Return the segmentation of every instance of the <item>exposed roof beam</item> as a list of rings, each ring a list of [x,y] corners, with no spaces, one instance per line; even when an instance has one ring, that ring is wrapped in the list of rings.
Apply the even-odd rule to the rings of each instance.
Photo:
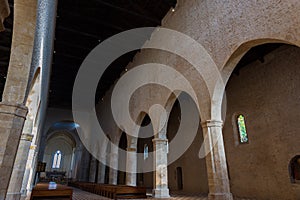
[[[10,65],[9,64],[8,62],[4,61],[0,61],[0,65],[1,67],[6,66]]]
[[[95,35],[80,31],[70,28],[58,26],[57,25],[56,29],[64,31],[66,31],[77,34],[92,38],[97,39],[95,40],[100,40],[100,37]]]
[[[73,56],[73,55],[63,53],[57,52],[56,51],[54,55],[65,57],[77,60],[83,61],[84,59],[84,57]]]
[[[137,13],[121,7],[119,7],[110,3],[105,2],[102,0],[97,0],[97,2],[99,2],[101,4],[106,6],[120,11],[128,14],[140,17],[147,20],[155,23],[160,24],[161,22],[160,20],[156,19],[143,15]]]
[[[120,31],[122,31],[126,30],[126,29],[119,26],[114,25],[106,22],[104,20],[106,19],[101,20],[97,20],[94,18],[86,16],[84,16],[84,20],[87,21],[91,22],[91,23],[104,26],[110,28]],[[62,10],[62,16],[64,15],[68,15],[72,17],[73,18],[78,18],[82,19],[82,15],[78,14],[68,11],[64,10],[63,12]]]
[[[0,46],[0,51],[10,52],[8,51],[10,51],[10,47]]]
[[[77,49],[83,49],[89,51],[91,51],[92,48],[89,48],[85,46],[81,45],[71,44],[68,42],[64,42],[60,40],[56,40],[55,45],[60,45],[69,47]]]

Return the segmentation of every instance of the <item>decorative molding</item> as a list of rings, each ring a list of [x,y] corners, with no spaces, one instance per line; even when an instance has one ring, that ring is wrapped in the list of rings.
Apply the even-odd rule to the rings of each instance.
[[[223,126],[223,121],[219,120],[206,120],[208,121],[201,122],[202,129],[203,128],[214,127],[218,127],[222,128]]]
[[[18,117],[24,118],[25,119],[27,115],[28,111],[28,109],[25,105],[21,104],[13,104],[6,102],[0,102],[0,114],[3,114],[14,115]]]
[[[128,152],[136,152],[138,150],[135,148],[130,147],[126,149]]]
[[[23,140],[27,141],[32,142],[34,135],[32,134],[26,134],[28,133],[24,134],[24,132],[21,136],[21,140]]]

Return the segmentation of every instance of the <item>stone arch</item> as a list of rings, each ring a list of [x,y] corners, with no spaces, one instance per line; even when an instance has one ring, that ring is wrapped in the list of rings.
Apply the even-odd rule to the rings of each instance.
[[[2,10],[0,11],[2,11],[0,15],[0,31],[6,30],[5,29],[5,28],[3,24],[4,20],[4,19],[8,17],[10,13],[10,9],[8,3],[8,1],[2,1],[0,2]]]
[[[298,44],[294,42],[282,39],[272,38],[256,38],[258,39],[254,39],[246,41],[241,44],[235,48],[233,52],[225,62],[224,66],[221,69],[221,71],[224,83],[226,84],[228,80],[234,69],[243,56],[253,47],[264,44],[271,43],[280,43],[293,45],[298,46],[300,46],[300,40]]]
[[[74,134],[78,131],[75,129],[80,128],[80,125],[72,121],[68,120],[61,120],[63,121],[56,122],[53,124],[51,126],[48,130],[47,132],[45,141],[47,142],[49,139],[59,132],[65,132],[71,138],[73,138],[75,144],[77,145],[81,144],[80,138],[79,138],[78,134]],[[63,125],[62,124],[63,127],[65,123],[65,126],[66,127],[61,128],[57,127],[60,125],[57,123],[62,123]],[[68,124],[72,124],[73,122],[74,126],[74,127],[69,126],[68,128],[66,125]]]
[[[300,42],[299,40],[299,44],[289,41],[283,39],[271,38],[259,38],[255,39],[246,41],[238,46],[225,62],[224,66],[221,69],[220,73],[223,80],[219,80],[215,87],[213,94],[212,101],[212,111],[214,118],[222,120],[222,111],[226,112],[222,106],[222,102],[225,100],[224,97],[226,98],[225,93],[225,88],[229,79],[235,68],[244,55],[252,48],[257,46],[260,45],[271,43],[280,43],[293,45],[300,46]]]
[[[65,135],[68,139],[71,144],[73,144],[72,146],[74,147],[78,145],[78,141],[76,141],[77,139],[75,135],[70,131],[65,129],[61,130],[57,130],[50,133],[47,137],[46,141],[47,143],[50,139],[51,140],[56,137],[63,135]]]
[[[295,183],[299,184],[300,182],[300,155],[297,155],[295,156],[290,160],[288,168],[289,168],[289,172],[291,183]]]
[[[77,129],[81,126],[70,120],[63,120],[55,122],[51,125],[46,133],[45,137],[42,142],[44,147],[41,151],[41,158],[44,162],[47,161],[49,162],[49,153],[47,148],[49,143],[49,141],[56,140],[58,141],[57,144],[63,141],[66,146],[69,146],[68,151],[68,163],[70,164],[69,168],[66,168],[66,177],[71,178],[75,180],[79,180],[84,179],[86,169],[81,169],[85,161],[87,153],[77,133]],[[47,163],[47,168],[49,171],[50,167],[51,163]],[[57,140],[57,139],[64,138],[64,140]]]
[[[30,74],[30,67],[33,48],[34,38],[35,25],[36,21],[36,1],[31,0],[24,4],[20,1],[16,0],[14,2],[14,17],[13,26],[15,27],[13,30],[13,35],[11,49],[11,53],[7,77],[3,94],[3,102],[9,102],[13,103],[20,104],[24,103],[26,96],[26,91],[29,83],[28,81]]]
[[[241,69],[239,74],[232,74],[226,86],[226,91],[228,99],[228,109],[226,119],[223,130],[223,134],[228,164],[232,185],[231,189],[234,195],[248,197],[254,196],[258,198],[281,198],[296,198],[295,194],[299,194],[299,190],[294,192],[294,187],[290,183],[287,167],[290,160],[294,155],[298,155],[297,149],[292,148],[297,146],[299,126],[291,119],[297,119],[299,115],[297,111],[298,106],[299,70],[299,47],[284,41],[272,40],[263,40],[266,42],[256,41],[248,48],[255,47],[255,50],[269,46],[268,42],[273,42],[272,45],[278,46],[278,41],[281,46],[265,56],[265,61],[246,62],[242,66],[239,62],[237,69]],[[232,130],[236,128],[231,118],[236,114],[243,114],[246,118],[247,133],[249,136],[249,143],[242,144],[234,137],[238,137],[238,133]],[[260,193],[259,191],[264,191],[264,180],[271,184],[267,187],[275,187],[275,191],[264,192]],[[277,149],[276,145],[280,146],[278,153],[274,154],[274,157],[268,156],[273,153],[273,149]],[[238,170],[233,170],[237,166],[249,170],[245,173]],[[263,181],[259,181],[260,178],[252,182],[252,176],[260,177],[264,176]],[[249,182],[237,183],[237,180],[247,180],[247,175]],[[252,189],[252,194],[246,192],[250,186]],[[279,136],[279,141],[274,142],[273,139]],[[263,154],[259,151],[259,147],[263,149]],[[247,152],[252,155],[247,157]],[[261,48],[256,45],[262,44]],[[274,163],[277,167],[273,169]],[[265,167],[259,168],[261,164]],[[268,145],[265,145],[269,138]],[[239,68],[245,66],[245,68]]]
[[[26,104],[25,104],[28,108],[28,117],[32,119],[31,120],[35,121],[37,117],[38,109],[40,103],[40,99],[41,81],[41,77],[40,68],[38,68],[35,73],[33,78],[30,84],[29,91],[28,89],[28,94],[26,98]]]
[[[44,161],[47,161],[47,167],[48,171],[50,169],[51,171],[51,160],[55,151],[59,150],[61,151],[63,156],[67,154],[72,156],[73,150],[76,146],[76,144],[75,140],[72,135],[69,131],[65,131],[57,130],[49,137],[47,139],[45,151],[44,156]],[[70,157],[69,162],[71,162],[71,158]],[[50,156],[48,159],[47,156]]]
[[[150,116],[145,112],[142,112],[139,114],[140,120],[138,123],[140,125],[140,129],[138,129],[137,134],[137,141],[136,145],[137,161],[136,165],[137,167],[137,185],[139,186],[143,186],[149,189],[152,189],[153,185],[153,172],[149,169],[153,164],[153,151],[154,149],[152,140],[154,139],[153,133],[152,120]],[[147,159],[144,159],[144,146],[147,145],[149,154]],[[144,124],[145,122],[146,117],[150,119],[150,123],[145,124],[145,126],[143,126],[143,122]]]

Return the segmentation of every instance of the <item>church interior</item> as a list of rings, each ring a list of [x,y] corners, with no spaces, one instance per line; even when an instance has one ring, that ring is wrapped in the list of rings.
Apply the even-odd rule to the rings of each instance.
[[[43,199],[39,194],[45,193],[45,199],[99,199],[118,198],[238,200],[244,199],[273,200],[300,200],[300,133],[300,91],[300,0],[252,0],[246,1],[226,0],[162,0],[156,1],[142,0],[0,0],[0,200]]]

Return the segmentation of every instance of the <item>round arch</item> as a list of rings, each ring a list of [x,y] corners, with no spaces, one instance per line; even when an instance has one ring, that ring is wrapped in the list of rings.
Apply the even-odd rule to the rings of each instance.
[[[226,108],[222,108],[223,104],[222,106],[223,101],[226,101],[225,89],[228,81],[234,70],[239,62],[246,53],[252,48],[260,45],[272,43],[278,43],[300,46],[300,42],[299,40],[299,44],[286,40],[275,38],[259,38],[255,39],[249,40],[241,44],[236,47],[233,52],[229,57],[224,63],[225,63],[221,68],[220,72],[221,74],[222,80],[219,80],[214,89],[212,99],[212,113],[214,118],[218,119],[222,119],[222,113],[226,112]]]

